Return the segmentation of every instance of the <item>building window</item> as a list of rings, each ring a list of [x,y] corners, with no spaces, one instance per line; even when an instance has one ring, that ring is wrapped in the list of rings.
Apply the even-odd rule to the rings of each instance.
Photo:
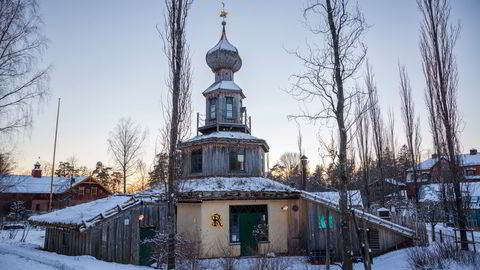
[[[97,187],[91,187],[91,194],[93,195],[97,195]]]
[[[35,207],[35,211],[40,211],[40,204],[37,203]]]
[[[216,103],[217,99],[215,98],[211,98],[209,101],[209,112],[210,118],[211,120],[215,120],[216,118]]]
[[[430,180],[431,175],[429,174],[431,173],[422,173],[420,178],[422,179],[420,180],[426,181]]]
[[[236,151],[234,150],[230,152],[230,171],[234,171],[232,172],[239,171],[245,171],[245,150]]]
[[[78,193],[83,195],[85,192],[84,190],[86,189],[82,186],[81,185],[78,189]]]
[[[465,170],[465,175],[468,176],[474,176],[475,174],[475,170],[473,169],[469,169]]]
[[[229,119],[233,118],[233,97],[226,97],[226,118],[231,118]]]
[[[230,206],[230,243],[240,243],[240,239],[241,235],[246,236],[252,236],[256,242],[268,242],[268,214],[267,205],[239,205],[235,206]]]
[[[193,150],[191,154],[191,173],[201,173],[202,171],[202,149],[196,149],[198,150]]]
[[[90,194],[90,189],[89,188],[85,188],[85,192],[83,193],[87,194]]]

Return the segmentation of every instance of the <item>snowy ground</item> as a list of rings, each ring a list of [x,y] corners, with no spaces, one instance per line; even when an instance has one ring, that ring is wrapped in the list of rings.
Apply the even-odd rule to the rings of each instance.
[[[29,233],[25,243],[20,243],[21,232],[18,233],[16,239],[11,240],[7,239],[8,231],[0,231],[0,270],[49,270],[53,269],[76,270],[98,269],[105,270],[115,269],[118,270],[130,270],[153,269],[148,267],[144,267],[105,262],[94,258],[90,256],[67,256],[41,250],[43,246],[44,236],[44,230],[31,230]],[[374,259],[373,270],[390,270],[392,269],[405,270],[409,269],[407,263],[407,249],[389,253]],[[303,270],[324,269],[324,266],[319,266],[309,265],[304,257],[279,257],[272,260],[279,260],[290,266],[289,270]],[[247,258],[238,260],[237,269],[250,269],[255,263],[254,258]],[[207,260],[203,262],[208,269],[218,269],[219,260]],[[356,270],[363,269],[363,264],[356,264],[354,268]],[[332,265],[331,269],[336,270],[341,268]]]

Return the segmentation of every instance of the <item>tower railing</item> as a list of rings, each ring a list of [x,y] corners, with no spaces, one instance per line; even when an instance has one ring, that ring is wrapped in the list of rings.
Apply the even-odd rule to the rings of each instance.
[[[226,125],[230,125],[238,129],[243,127],[245,133],[251,133],[251,117],[247,115],[245,110],[240,118],[240,122],[237,122],[239,118],[228,118],[224,116],[222,119],[218,120],[219,118],[217,114],[217,119],[213,119],[207,120],[207,114],[201,114],[197,111],[197,136],[200,135],[200,129],[204,127],[212,127],[216,126],[216,130],[219,131],[224,129]]]

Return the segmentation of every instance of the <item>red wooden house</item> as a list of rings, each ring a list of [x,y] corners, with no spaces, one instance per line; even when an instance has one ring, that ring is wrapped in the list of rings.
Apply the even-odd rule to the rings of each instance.
[[[449,174],[448,161],[446,157],[439,157],[436,155],[432,155],[432,158],[424,161],[417,165],[417,181],[419,188],[423,185],[442,182],[442,178],[449,178]],[[480,181],[480,155],[476,149],[471,149],[469,154],[462,154],[458,156],[463,172],[465,182],[475,182]],[[407,170],[406,178],[408,194],[409,197],[413,197],[415,188],[414,187],[413,168]]]
[[[36,163],[31,176],[19,175],[14,175],[0,176],[3,188],[0,192],[0,216],[4,216],[10,212],[10,207],[14,201],[23,201],[27,210],[33,212],[43,212],[48,211],[52,178],[51,176],[42,176],[42,172],[40,168],[40,164]],[[112,193],[90,176],[80,176],[68,178],[55,176],[53,179],[52,192],[53,196],[52,203],[52,208],[58,209],[106,197]]]

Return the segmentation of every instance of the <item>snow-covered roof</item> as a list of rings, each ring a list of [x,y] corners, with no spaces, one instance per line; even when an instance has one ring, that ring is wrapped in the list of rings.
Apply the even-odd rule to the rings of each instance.
[[[352,208],[351,210],[354,212],[356,217],[389,229],[397,232],[408,237],[415,237],[415,231],[406,227],[400,225],[383,219],[375,215],[371,214],[359,209]],[[314,193],[303,191],[301,191],[301,197],[307,200],[325,205],[334,209],[339,209],[339,204],[334,201],[325,198],[314,194]]]
[[[50,193],[51,176],[35,177],[29,176],[12,175],[8,176],[2,176],[1,180],[2,186],[6,186],[6,189],[2,192],[7,193],[18,193],[41,194]],[[63,193],[71,187],[76,185],[88,178],[87,176],[80,176],[78,177],[74,177],[74,181],[75,182],[71,183],[71,178],[57,177],[53,177],[53,193]]]
[[[215,82],[204,91],[203,94],[206,94],[216,90],[220,90],[233,91],[241,92],[242,90],[234,81],[228,80],[224,80],[216,82]],[[245,98],[245,97],[242,92],[242,97]]]
[[[435,159],[430,159],[423,161],[418,164],[416,169],[419,170],[428,170],[432,168],[437,162],[439,160]],[[408,171],[413,171],[413,169],[411,168],[409,168]]]
[[[402,181],[392,178],[385,178],[384,181],[393,185],[400,186],[406,186],[406,184]],[[377,180],[373,182],[369,185],[371,185],[381,180]]]
[[[404,185],[406,184],[401,181],[391,178],[387,178],[386,177],[385,182],[387,182],[394,185],[401,186],[406,186]]]
[[[462,154],[457,156],[459,157],[462,166],[475,166],[480,165],[480,154],[474,154],[476,155],[468,154]],[[417,165],[417,170],[430,170],[437,163],[438,159],[429,159],[422,162]],[[409,168],[408,171],[412,171],[412,168]],[[442,157],[442,159],[446,159],[446,157]]]
[[[187,179],[181,182],[179,188],[180,192],[228,192],[232,191],[237,192],[299,192],[295,189],[283,184],[264,177],[206,177],[208,178]],[[163,186],[157,187],[159,188],[148,191],[147,194],[158,193],[163,193]]]
[[[195,142],[208,139],[222,139],[245,140],[256,141],[261,142],[266,144],[266,142],[262,139],[260,139],[251,135],[247,133],[234,131],[217,131],[219,132],[208,133],[210,134],[196,136],[182,143],[188,143]]]
[[[459,156],[462,164],[462,166],[469,166],[480,165],[480,154],[470,155],[472,154],[463,154]]]
[[[111,196],[101,199],[65,208],[54,211],[46,214],[34,216],[30,217],[29,220],[34,222],[58,224],[75,225],[80,225],[96,216],[109,210],[130,200],[133,196],[120,196]]]
[[[363,208],[363,204],[361,195],[360,190],[350,190],[352,191],[348,191],[348,205],[354,207],[359,207]],[[338,204],[339,204],[340,197],[339,192],[310,192],[318,196],[334,202]]]

